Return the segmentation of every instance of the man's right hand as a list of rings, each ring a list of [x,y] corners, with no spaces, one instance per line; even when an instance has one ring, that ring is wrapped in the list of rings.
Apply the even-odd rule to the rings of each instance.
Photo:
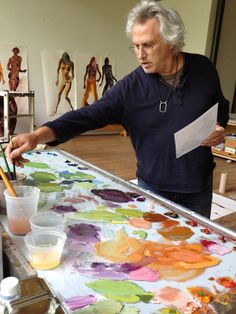
[[[56,136],[53,130],[47,126],[43,126],[30,133],[25,133],[12,137],[12,138],[11,142],[7,145],[6,150],[6,155],[10,162],[13,163],[13,159],[14,161],[16,166],[23,167],[25,167],[23,163],[27,161],[27,160],[22,157],[22,154],[28,151],[35,149],[37,145],[41,143],[41,144],[51,142],[56,140]]]
[[[22,155],[25,152],[33,150],[37,145],[38,144],[37,140],[37,136],[36,136],[33,131],[32,133],[28,133],[20,134],[12,138],[11,142],[7,145],[5,152],[8,159],[12,164],[14,159],[14,161],[16,166],[23,167],[25,167],[23,163],[28,161],[29,160],[23,158]]]

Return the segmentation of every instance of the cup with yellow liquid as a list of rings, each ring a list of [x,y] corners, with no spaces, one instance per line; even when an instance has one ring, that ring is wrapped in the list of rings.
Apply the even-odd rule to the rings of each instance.
[[[63,250],[67,237],[65,232],[61,230],[57,229],[44,229],[40,230],[34,230],[25,235],[24,240],[28,253],[28,257],[29,261],[33,268],[40,270],[46,270],[51,269],[57,267],[60,263]]]

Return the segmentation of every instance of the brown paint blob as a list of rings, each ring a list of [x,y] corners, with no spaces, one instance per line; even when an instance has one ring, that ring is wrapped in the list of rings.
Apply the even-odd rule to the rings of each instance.
[[[152,212],[145,212],[143,216],[143,217],[146,221],[155,222],[161,222],[168,219],[168,218],[158,213]]]

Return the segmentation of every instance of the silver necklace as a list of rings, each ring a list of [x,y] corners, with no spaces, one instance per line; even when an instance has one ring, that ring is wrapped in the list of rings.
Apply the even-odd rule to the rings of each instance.
[[[158,82],[157,83],[157,92],[159,100],[159,112],[161,113],[165,113],[167,111],[168,103],[170,97],[175,86],[177,74],[178,72],[178,56],[176,56],[176,71],[174,77],[173,86],[172,84],[167,97],[166,100],[162,100],[161,98],[159,89]]]

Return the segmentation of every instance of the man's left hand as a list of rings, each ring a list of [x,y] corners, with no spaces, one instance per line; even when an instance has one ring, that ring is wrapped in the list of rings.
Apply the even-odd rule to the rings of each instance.
[[[224,141],[225,133],[225,128],[219,125],[216,125],[216,128],[214,132],[209,135],[206,139],[202,141],[201,146],[210,146],[208,147],[216,146]]]

